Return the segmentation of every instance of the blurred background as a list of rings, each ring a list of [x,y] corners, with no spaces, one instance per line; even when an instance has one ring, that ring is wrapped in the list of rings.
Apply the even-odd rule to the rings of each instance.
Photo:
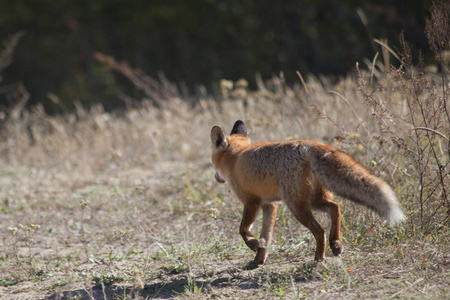
[[[16,103],[21,96],[10,92],[20,84],[28,93],[27,106],[41,103],[49,114],[73,111],[75,101],[87,107],[99,102],[108,110],[119,109],[125,105],[122,95],[141,100],[142,96],[122,74],[113,71],[95,57],[95,52],[110,56],[119,62],[123,61],[154,78],[163,76],[183,90],[185,95],[193,96],[201,90],[215,93],[220,79],[234,80],[248,79],[250,89],[255,86],[255,75],[260,74],[263,80],[283,72],[286,82],[298,82],[297,72],[316,75],[324,74],[335,78],[353,71],[356,62],[365,58],[372,59],[382,49],[373,39],[382,39],[394,49],[399,46],[399,32],[404,31],[405,38],[412,46],[413,51],[429,49],[424,31],[425,21],[431,1],[402,0],[398,1],[378,0],[321,0],[283,1],[191,0],[153,1],[133,0],[60,1],[38,0],[0,1],[0,41],[6,44],[16,33],[17,43],[11,55],[11,61],[0,64],[0,108],[4,109]],[[426,63],[434,58],[425,52]]]

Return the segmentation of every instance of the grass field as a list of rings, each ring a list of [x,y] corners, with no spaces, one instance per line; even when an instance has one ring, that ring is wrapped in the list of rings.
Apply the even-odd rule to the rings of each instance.
[[[361,63],[353,75],[332,82],[328,77],[309,77],[292,86],[284,83],[282,74],[267,81],[256,78],[257,90],[250,90],[245,80],[220,82],[221,94],[212,96],[200,86],[196,97],[187,97],[163,77],[155,81],[129,66],[97,53],[98,60],[129,78],[147,99],[137,106],[128,97],[129,108],[117,113],[106,113],[101,106],[86,109],[79,105],[74,113],[49,117],[39,105],[29,110],[22,109],[27,96],[24,89],[19,89],[17,106],[0,116],[0,299],[265,299],[448,299],[450,292],[450,188],[449,139],[450,135],[448,61],[441,57],[440,73],[413,66],[405,46],[401,68],[391,68],[387,59],[374,58]],[[242,207],[227,185],[216,183],[210,159],[209,133],[213,125],[219,125],[228,132],[236,119],[245,120],[253,141],[278,141],[296,139],[316,140],[341,149],[389,183],[397,194],[407,217],[407,222],[390,228],[373,212],[337,197],[343,211],[342,226],[344,253],[335,258],[327,248],[325,262],[314,264],[315,241],[311,233],[299,224],[283,205],[279,209],[268,263],[255,269],[246,268],[255,255],[245,245],[238,233]],[[328,216],[318,213],[316,218],[329,230]],[[254,229],[258,233],[262,221],[258,217]],[[397,55],[384,44],[385,58],[388,50]]]
[[[450,239],[447,198],[443,197],[443,190],[450,188],[447,142],[449,126],[444,117],[432,128],[424,123],[420,110],[408,108],[410,92],[400,87],[410,79],[393,79],[393,72],[385,72],[381,64],[372,68],[369,62],[367,70],[332,83],[326,78],[308,78],[304,84],[288,87],[279,76],[267,82],[258,81],[258,91],[249,91],[243,81],[232,86],[222,81],[223,93],[219,101],[206,94],[199,94],[196,104],[181,100],[172,86],[161,80],[158,87],[171,93],[170,99],[159,98],[157,107],[151,103],[116,114],[105,113],[100,106],[87,110],[79,106],[76,113],[63,116],[47,116],[39,106],[29,111],[11,111],[9,120],[4,123],[1,146],[0,193],[0,293],[3,299],[163,299],[171,298],[212,299],[240,298],[257,299],[401,298],[444,299],[450,294]],[[238,235],[242,206],[227,186],[216,183],[210,159],[209,134],[212,125],[220,125],[228,131],[236,119],[245,119],[254,141],[268,140],[311,139],[330,144],[343,150],[391,184],[397,193],[408,218],[406,223],[390,228],[372,212],[339,198],[343,213],[342,225],[344,252],[340,258],[333,257],[329,248],[324,263],[313,264],[315,245],[313,236],[293,218],[284,206],[279,209],[273,243],[267,264],[256,269],[245,269],[254,256]],[[443,97],[439,74],[429,74],[430,87],[422,90],[419,100],[435,91],[437,101]],[[317,213],[318,220],[329,229],[328,217]],[[445,136],[433,134],[428,130],[412,130],[412,127],[429,127]],[[255,230],[259,231],[261,220],[257,219]],[[411,125],[413,113],[417,124]],[[442,163],[436,168],[436,158]]]

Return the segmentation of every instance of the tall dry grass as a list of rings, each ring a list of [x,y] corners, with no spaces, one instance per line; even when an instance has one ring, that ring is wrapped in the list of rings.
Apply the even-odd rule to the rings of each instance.
[[[2,164],[25,165],[37,168],[83,172],[94,175],[104,171],[124,168],[143,167],[151,169],[162,163],[203,164],[209,161],[209,129],[217,124],[226,128],[231,126],[235,120],[242,119],[248,124],[254,141],[266,140],[311,139],[331,144],[352,155],[378,175],[383,177],[394,186],[409,214],[410,222],[423,224],[448,223],[448,192],[449,188],[448,139],[449,126],[444,103],[449,88],[442,85],[438,74],[429,74],[410,68],[408,72],[402,72],[406,66],[385,70],[383,63],[376,63],[373,70],[357,69],[356,79],[351,76],[342,79],[336,84],[330,83],[327,78],[309,77],[304,85],[287,86],[279,76],[266,82],[258,81],[258,91],[250,91],[242,86],[224,90],[223,96],[200,95],[194,104],[184,101],[174,86],[167,93],[170,97],[149,98],[138,108],[132,108],[120,113],[105,112],[101,106],[86,109],[78,105],[75,113],[50,117],[39,104],[31,110],[11,111],[2,131],[3,138],[0,144]],[[161,85],[160,89],[168,88]]]
[[[163,164],[186,165],[207,165],[209,161],[209,129],[216,124],[229,128],[237,118],[246,121],[254,141],[267,140],[311,139],[334,145],[353,156],[377,175],[386,179],[394,187],[407,213],[412,232],[419,224],[424,233],[449,226],[450,210],[450,184],[449,147],[450,125],[448,97],[449,93],[449,36],[446,6],[440,2],[434,5],[427,27],[427,34],[438,64],[438,72],[430,72],[420,58],[416,61],[405,41],[401,51],[394,51],[383,43],[383,49],[399,59],[399,67],[389,66],[378,58],[364,62],[366,66],[357,66],[355,76],[342,77],[334,84],[326,77],[307,77],[305,81],[290,86],[284,82],[282,74],[266,81],[256,77],[257,90],[249,91],[246,81],[231,82],[224,80],[220,84],[221,94],[213,95],[200,88],[196,95],[187,99],[184,91],[163,77],[154,79],[124,63],[118,63],[113,58],[97,53],[96,59],[127,77],[145,96],[138,106],[130,106],[127,110],[115,113],[107,112],[99,105],[87,109],[78,104],[75,112],[63,115],[48,116],[40,104],[28,110],[24,109],[23,100],[18,100],[17,105],[5,113],[1,132],[0,159],[2,165],[14,167],[23,166],[55,172],[61,170],[93,176],[102,172],[131,168],[157,169]],[[123,95],[124,100],[131,100]]]

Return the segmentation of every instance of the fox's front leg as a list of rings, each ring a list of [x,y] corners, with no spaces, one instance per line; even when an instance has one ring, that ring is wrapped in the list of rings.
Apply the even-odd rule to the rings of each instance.
[[[264,264],[268,255],[268,250],[270,246],[272,238],[273,229],[275,224],[276,218],[277,213],[278,203],[269,203],[271,204],[266,204],[262,206],[263,212],[263,219],[261,235],[257,252],[254,263],[259,264]]]
[[[250,229],[256,218],[257,213],[260,207],[260,203],[254,202],[244,204],[244,208],[242,220],[240,226],[239,232],[246,244],[249,248],[256,252],[258,251],[259,244],[257,240],[253,234]]]

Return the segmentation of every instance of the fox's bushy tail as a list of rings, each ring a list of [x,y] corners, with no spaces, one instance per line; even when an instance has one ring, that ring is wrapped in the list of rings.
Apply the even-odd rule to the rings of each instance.
[[[398,201],[391,187],[383,180],[372,174],[366,169],[346,154],[337,150],[332,151],[321,151],[311,159],[311,165],[312,171],[322,184],[327,188],[339,195],[355,202],[363,205],[375,211],[391,225],[399,223],[406,219]]]

